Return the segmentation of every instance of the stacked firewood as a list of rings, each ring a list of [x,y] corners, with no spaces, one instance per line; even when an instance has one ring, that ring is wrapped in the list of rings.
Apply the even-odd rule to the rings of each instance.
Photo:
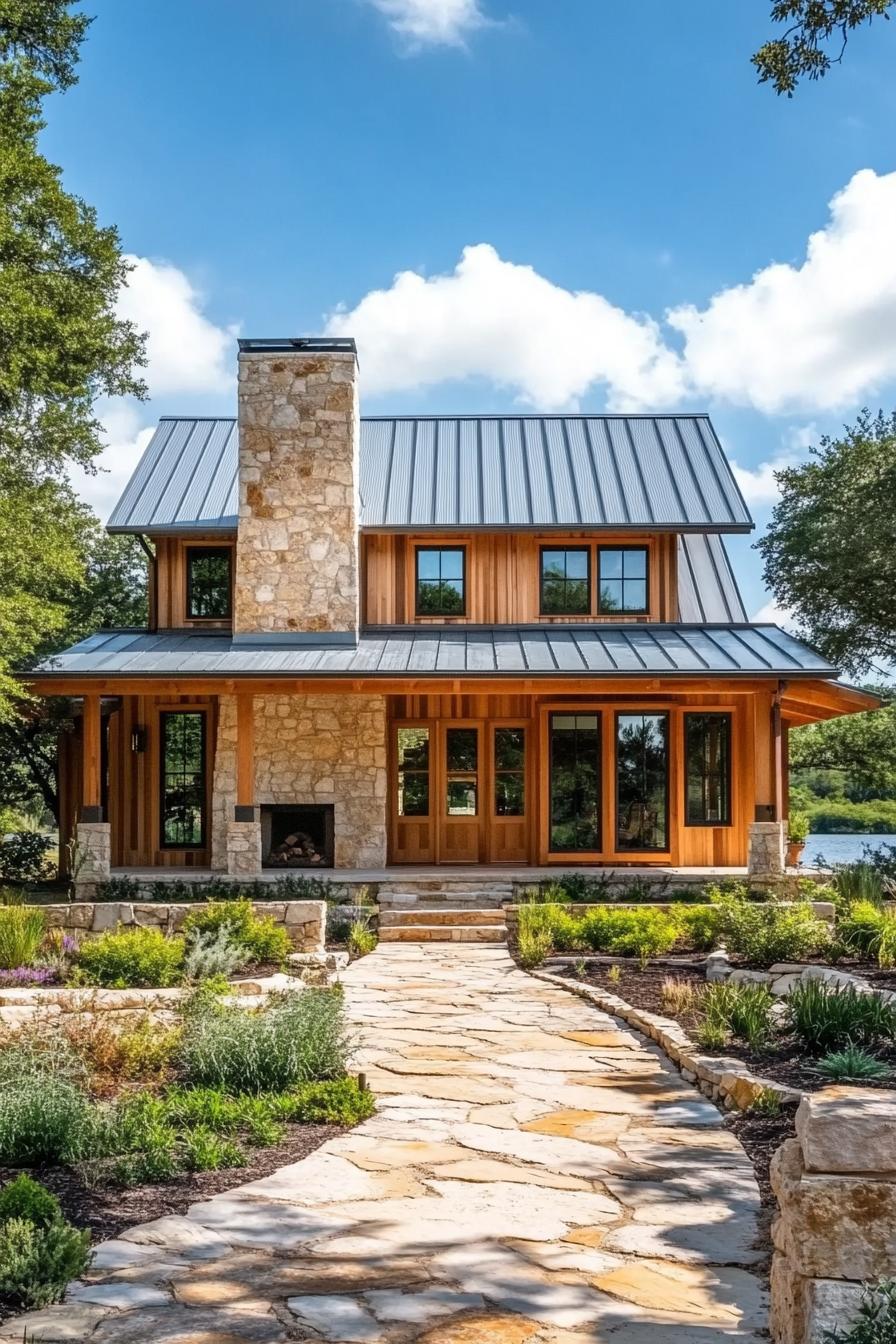
[[[324,856],[312,836],[305,832],[297,831],[286,836],[281,843],[272,849],[267,862],[272,866],[311,865],[324,863]]]

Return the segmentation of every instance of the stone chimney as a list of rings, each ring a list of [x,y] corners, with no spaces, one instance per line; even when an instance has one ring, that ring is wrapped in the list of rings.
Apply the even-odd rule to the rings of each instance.
[[[358,556],[358,469],[359,417],[356,349],[353,339],[240,340],[238,403],[239,453],[239,510],[233,639],[244,642],[356,642],[358,633],[359,607]]]

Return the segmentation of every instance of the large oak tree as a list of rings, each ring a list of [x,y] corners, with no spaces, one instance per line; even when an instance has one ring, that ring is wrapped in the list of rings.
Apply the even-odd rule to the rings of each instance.
[[[770,82],[777,92],[791,97],[801,78],[818,79],[827,74],[832,65],[841,62],[851,31],[878,18],[887,19],[896,0],[774,0],[771,11],[771,21],[783,26],[783,31],[763,45],[751,60],[759,73],[759,82]]]

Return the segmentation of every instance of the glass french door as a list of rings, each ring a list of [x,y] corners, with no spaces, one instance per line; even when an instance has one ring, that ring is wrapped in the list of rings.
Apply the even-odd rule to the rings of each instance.
[[[601,851],[601,721],[598,713],[552,713],[549,720],[549,850],[554,853],[594,853]]]
[[[483,772],[482,725],[478,723],[441,723],[441,766],[438,792],[440,807],[438,842],[439,861],[449,863],[474,863],[480,861],[482,848],[483,814],[482,778]]]

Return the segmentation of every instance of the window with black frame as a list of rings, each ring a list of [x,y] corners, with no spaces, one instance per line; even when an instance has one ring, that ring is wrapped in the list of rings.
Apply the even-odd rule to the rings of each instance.
[[[685,713],[684,718],[686,777],[685,819],[687,825],[729,825],[731,820],[731,716],[726,713]]]
[[[494,727],[494,814],[499,817],[522,817],[525,813],[526,731],[524,727]]]
[[[204,845],[206,826],[206,714],[202,711],[165,711],[160,716],[160,764],[161,846],[172,848],[195,848]]]
[[[540,596],[540,611],[542,615],[589,615],[591,607],[590,596],[590,549],[586,547],[566,548],[542,547],[541,554]]]
[[[418,547],[416,551],[416,612],[418,616],[460,616],[465,614],[465,547]]]
[[[397,728],[397,756],[398,816],[403,817],[424,817],[430,814],[430,735],[428,726],[409,726]]]
[[[624,613],[637,614],[646,614],[648,610],[648,552],[646,547],[598,548],[598,609],[600,614]]]
[[[668,843],[668,714],[662,713],[621,713],[617,715],[616,752],[617,802],[617,846],[619,850],[667,850]]]
[[[600,719],[598,714],[554,713],[549,718],[550,848],[552,852],[581,852],[598,851],[601,847],[600,807],[601,797],[601,764]]]
[[[189,619],[228,619],[231,615],[231,574],[232,552],[229,547],[192,547],[187,549],[187,613]]]

